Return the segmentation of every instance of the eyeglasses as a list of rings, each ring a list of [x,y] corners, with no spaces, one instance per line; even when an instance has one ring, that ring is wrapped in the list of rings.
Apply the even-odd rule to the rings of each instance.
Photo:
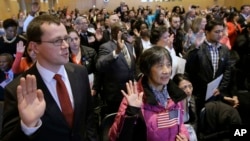
[[[67,36],[67,37],[62,38],[64,39],[57,39],[50,41],[41,41],[39,42],[51,43],[55,45],[56,46],[62,46],[64,40],[65,41],[68,43],[71,41],[71,38]]]

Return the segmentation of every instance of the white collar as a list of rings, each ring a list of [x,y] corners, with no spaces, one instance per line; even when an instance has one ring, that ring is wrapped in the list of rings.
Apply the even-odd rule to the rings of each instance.
[[[41,76],[44,81],[50,82],[52,81],[55,74],[55,73],[41,66],[37,60],[36,66],[38,70],[38,72],[39,72]],[[68,78],[67,73],[64,66],[62,65],[59,70],[56,74],[60,74],[62,77],[62,78],[66,79]]]

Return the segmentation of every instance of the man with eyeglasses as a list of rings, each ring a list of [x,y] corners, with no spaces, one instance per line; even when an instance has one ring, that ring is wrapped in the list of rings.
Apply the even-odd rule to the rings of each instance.
[[[75,23],[75,29],[79,32],[81,43],[81,45],[89,47],[94,48],[97,53],[99,48],[99,47],[101,43],[98,42],[102,39],[102,34],[99,39],[98,37],[100,36],[97,36],[96,38],[96,33],[100,33],[98,31],[90,32],[91,31],[89,27],[89,20],[86,18],[88,17],[81,16],[77,17],[74,23]]]
[[[53,141],[57,140],[64,141],[97,141],[95,126],[93,122],[93,111],[91,99],[91,93],[89,84],[88,73],[86,68],[82,66],[69,63],[69,39],[65,26],[55,17],[48,15],[42,15],[33,19],[29,25],[27,31],[27,35],[29,42],[37,56],[37,62],[32,67],[10,83],[5,89],[5,106],[3,116],[3,128],[1,136],[1,141],[14,141],[18,140],[41,141]]]

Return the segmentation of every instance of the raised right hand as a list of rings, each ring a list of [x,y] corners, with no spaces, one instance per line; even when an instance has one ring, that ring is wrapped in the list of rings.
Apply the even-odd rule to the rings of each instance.
[[[123,49],[125,45],[124,44],[124,40],[122,40],[122,33],[123,32],[119,31],[117,37],[117,43],[116,54],[119,54]]]
[[[23,43],[23,41],[19,41],[16,46],[16,52],[23,53],[24,53],[25,47]]]
[[[35,75],[27,75],[25,79],[23,76],[20,80],[20,83],[17,88],[17,92],[18,108],[19,114],[22,121],[27,127],[36,127],[38,123],[38,122],[44,113],[46,105],[44,98],[43,93],[40,89],[37,89],[37,84]]]
[[[127,93],[124,93],[126,92],[122,90],[122,93],[127,100],[128,101],[128,105],[130,106],[137,107],[141,107],[143,103],[143,92],[141,92],[139,93],[137,89],[137,84],[136,82],[132,82],[130,79],[130,81],[126,83]]]

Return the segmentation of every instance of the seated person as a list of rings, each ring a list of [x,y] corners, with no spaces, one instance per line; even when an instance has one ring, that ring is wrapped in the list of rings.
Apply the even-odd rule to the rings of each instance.
[[[173,78],[173,80],[178,86],[180,88],[186,93],[187,97],[183,102],[184,104],[184,121],[185,125],[189,131],[190,141],[197,141],[196,131],[197,127],[197,116],[195,102],[195,97],[196,96],[192,95],[193,89],[192,83],[190,81],[187,75],[188,74],[183,74],[177,73]]]

